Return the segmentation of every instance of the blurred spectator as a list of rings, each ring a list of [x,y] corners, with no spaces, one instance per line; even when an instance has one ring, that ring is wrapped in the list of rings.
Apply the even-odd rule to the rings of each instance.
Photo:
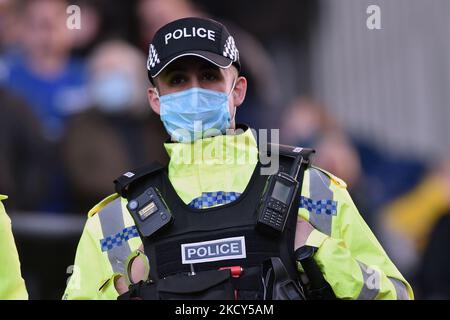
[[[139,32],[139,46],[144,50],[148,50],[150,40],[151,40],[158,29],[162,26],[171,21],[186,17],[196,17],[205,16],[205,13],[202,12],[188,0],[138,0],[136,8],[136,13]]]
[[[311,70],[311,60],[310,45],[316,37],[316,24],[320,19],[320,11],[323,1],[307,0],[298,1],[292,0],[259,0],[256,5],[251,1],[229,0],[225,1],[193,0],[196,4],[204,6],[214,16],[218,16],[224,19],[228,19],[241,26],[248,32],[261,41],[276,67],[275,72],[268,75],[271,79],[275,79],[282,92],[281,100],[274,106],[279,110],[280,105],[285,106],[298,95],[312,91],[312,81],[315,70]]]
[[[101,13],[102,7],[101,2],[97,0],[72,0],[69,5],[76,5],[80,8],[81,14],[80,18],[81,22],[81,28],[70,30],[73,38],[73,48],[72,52],[75,56],[79,56],[83,57],[87,56],[99,41],[102,35],[101,33],[102,23],[104,20]]]
[[[73,34],[66,26],[67,12],[66,14],[67,2],[62,0],[21,0],[16,3],[17,20],[15,26],[20,31],[18,37],[18,50],[6,52],[3,57],[3,77],[0,81],[3,85],[24,97],[36,113],[43,125],[48,140],[57,140],[63,135],[64,123],[68,115],[78,110],[85,103],[83,87],[85,80],[85,76],[82,62],[70,58],[70,51],[73,45]]]
[[[24,98],[41,123],[45,138],[53,144],[47,154],[47,165],[45,175],[50,179],[47,195],[41,206],[35,209],[50,212],[68,212],[69,195],[66,188],[67,184],[64,170],[61,167],[59,142],[64,132],[65,123],[70,115],[79,111],[86,105],[85,78],[85,71],[82,61],[71,58],[70,51],[73,47],[74,35],[66,26],[68,2],[61,0],[21,0],[14,3],[14,7],[16,20],[15,27],[19,30],[18,35],[17,47],[6,51],[0,59],[0,69],[5,70],[1,74],[0,84],[12,92]]]
[[[16,11],[14,9],[13,0],[0,0],[0,54],[7,48],[11,49],[17,45],[19,31],[20,31],[16,23],[17,19]]]
[[[317,102],[308,98],[296,98],[287,108],[283,114],[280,127],[282,140],[288,144],[316,148],[317,154],[314,161],[316,165],[334,173],[348,184],[350,193],[360,209],[361,213],[371,228],[378,224],[376,214],[387,202],[410,190],[420,179],[424,170],[424,166],[421,162],[408,158],[395,158],[385,152],[374,147],[356,136],[346,133],[329,113],[324,106]]]
[[[421,259],[418,277],[418,283],[423,298],[428,299],[450,299],[450,255],[447,254],[450,241],[450,211],[449,211],[439,219],[433,228],[429,238],[429,243],[424,252]]]
[[[275,117],[271,116],[277,111],[281,101],[281,88],[278,81],[275,67],[271,58],[260,42],[252,35],[242,28],[231,21],[225,21],[219,17],[211,17],[214,19],[223,22],[227,27],[231,33],[235,35],[235,40],[240,50],[241,64],[242,64],[241,73],[247,77],[249,85],[246,99],[237,116],[239,122],[249,122],[256,128],[264,126],[266,128],[271,126]],[[140,36],[139,45],[143,50],[148,50],[149,42],[153,37],[154,33],[163,25],[174,20],[185,17],[192,17],[199,16],[206,17],[210,16],[207,12],[196,6],[189,0],[139,0],[137,4],[136,11]]]
[[[138,115],[146,114],[149,109],[147,106],[147,89],[151,85],[147,77],[146,67],[146,56],[137,49],[126,43],[120,40],[112,40],[103,43],[96,48],[90,57],[88,62],[89,72],[88,91],[91,105],[93,104],[107,113],[125,111]]]
[[[40,125],[38,120],[25,103],[10,94],[0,87],[0,193],[9,195],[8,207],[13,210],[32,210],[39,206],[47,191],[47,178],[44,170],[46,162],[45,158],[47,150]]]
[[[75,212],[87,212],[98,199],[112,193],[113,189],[112,177],[118,176],[128,170],[156,161],[164,163],[167,159],[162,144],[166,138],[165,132],[159,119],[156,115],[152,114],[146,98],[146,91],[150,84],[147,78],[145,66],[146,57],[138,50],[121,41],[110,41],[102,44],[95,49],[89,61],[89,80],[88,89],[91,99],[92,107],[72,118],[69,123],[63,149],[66,168],[70,179],[71,190]]]
[[[299,97],[292,102],[286,109],[282,116],[280,128],[281,128],[281,139],[283,143],[299,146],[314,148],[317,152],[312,162],[317,166],[332,173],[346,182],[350,193],[357,204],[361,214],[370,222],[371,205],[367,196],[367,186],[362,174],[360,158],[357,151],[350,140],[342,129],[321,104],[309,98],[303,97]]]
[[[316,146],[321,137],[329,133],[338,131],[338,126],[335,120],[329,115],[324,106],[310,98],[306,97],[296,97],[285,109],[283,115],[282,113],[280,128],[282,128],[281,134],[283,141],[288,144],[309,147]]]
[[[76,56],[86,57],[90,55],[93,49],[102,42],[114,39],[121,39],[132,43],[137,41],[137,36],[135,19],[133,14],[136,1],[116,1],[112,4],[110,0],[71,0],[69,5],[76,5],[80,7],[81,15],[81,29],[71,30],[74,40],[72,53]]]
[[[409,192],[403,195],[385,207],[380,222],[380,230],[382,233],[382,241],[386,249],[391,255],[393,260],[398,266],[401,271],[412,276],[416,275],[420,266],[420,260],[423,254],[430,242],[430,236],[438,221],[450,211],[450,158],[427,174],[423,180]],[[441,258],[430,251],[436,252],[436,242],[432,241],[427,260],[425,262],[430,270],[437,267],[430,267],[434,264],[439,264]],[[436,231],[436,237],[441,237],[443,225],[447,224],[444,219]],[[448,278],[450,275],[450,269],[447,269],[446,273]],[[442,255],[447,249],[444,250],[439,253]],[[435,276],[426,275],[426,278]],[[445,249],[449,243],[445,243]],[[449,228],[446,233],[450,233]],[[435,262],[430,262],[432,258]]]
[[[344,180],[352,191],[357,185],[361,177],[361,166],[359,157],[356,150],[353,146],[343,130],[319,103],[307,98],[297,98],[287,109],[283,116],[281,128],[282,128],[283,139],[290,144],[306,147],[311,147],[316,149],[316,154],[314,161],[316,165],[336,175]]]
[[[395,156],[371,144],[366,140],[361,139],[358,135],[353,135],[352,140],[357,149],[361,159],[363,171],[368,185],[370,185],[370,192],[369,196],[377,212],[388,203],[408,191],[418,183],[425,171],[425,164],[421,161],[412,157]]]

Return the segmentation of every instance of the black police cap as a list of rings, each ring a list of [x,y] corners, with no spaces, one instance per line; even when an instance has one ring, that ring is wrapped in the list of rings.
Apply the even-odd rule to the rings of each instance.
[[[149,47],[149,54],[147,62],[148,76],[151,81],[172,62],[181,57],[186,56],[198,56],[222,68],[227,68],[234,64],[240,70],[239,52],[234,40],[224,25],[214,20],[205,18],[190,17],[173,21],[160,28],[156,33]]]

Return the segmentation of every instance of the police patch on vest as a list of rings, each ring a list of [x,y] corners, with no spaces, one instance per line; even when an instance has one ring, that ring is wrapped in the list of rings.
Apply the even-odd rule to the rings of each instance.
[[[191,243],[185,244],[181,244],[182,264],[191,264],[209,262],[224,260],[237,259],[246,258],[245,236],[239,236],[241,237],[224,238],[210,241]]]

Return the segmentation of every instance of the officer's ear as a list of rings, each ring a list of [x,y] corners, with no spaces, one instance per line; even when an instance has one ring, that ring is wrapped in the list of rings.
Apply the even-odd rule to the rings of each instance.
[[[147,92],[147,96],[148,98],[149,104],[152,109],[156,114],[160,115],[160,103],[158,91],[156,87],[157,86],[153,87],[150,87]]]
[[[242,76],[238,76],[236,80],[236,81],[233,92],[232,91],[233,105],[236,107],[240,106],[243,102],[245,98],[247,89],[247,80],[246,78]]]

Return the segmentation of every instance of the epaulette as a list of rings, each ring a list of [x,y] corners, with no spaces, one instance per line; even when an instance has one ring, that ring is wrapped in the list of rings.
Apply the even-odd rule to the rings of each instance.
[[[88,216],[89,218],[93,216],[109,203],[111,202],[119,197],[119,194],[115,193],[108,196],[102,200],[97,204],[88,212]]]
[[[337,186],[344,188],[347,188],[347,184],[343,180],[329,172],[321,168],[314,166],[312,167],[317,170],[318,170],[327,176],[331,181],[333,183]]]
[[[165,167],[159,163],[155,162],[154,163],[132,170],[128,171],[120,176],[114,180],[115,187],[115,191],[121,196],[125,198],[127,197],[127,193],[129,189],[130,185],[135,183],[143,178],[165,169]]]

